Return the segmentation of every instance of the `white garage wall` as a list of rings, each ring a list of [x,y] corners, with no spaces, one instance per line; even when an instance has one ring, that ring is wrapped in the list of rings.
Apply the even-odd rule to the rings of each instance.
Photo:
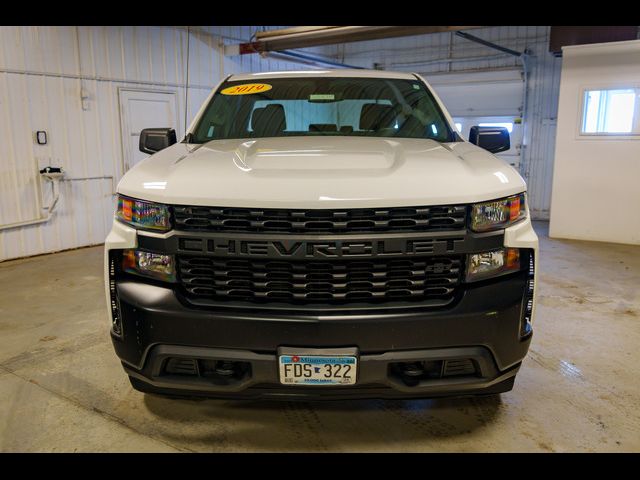
[[[39,179],[38,170],[47,165],[62,166],[71,180],[61,182],[61,195],[53,218],[48,223],[0,231],[0,260],[101,243],[109,231],[113,209],[113,189],[122,175],[122,153],[118,99],[118,87],[177,91],[179,102],[179,137],[184,134],[185,89],[187,46],[186,28],[157,27],[0,27],[0,188],[0,225],[31,220],[44,216],[43,208],[51,199],[50,186]],[[212,87],[225,75],[236,72],[301,68],[298,64],[261,59],[256,54],[225,58],[221,55],[221,43],[236,43],[248,40],[258,27],[191,27],[190,32],[189,55],[189,89],[187,115],[189,123]],[[38,130],[48,131],[48,145],[37,145],[33,134]]]
[[[0,260],[49,252],[102,242],[109,228],[113,206],[112,189],[121,176],[122,153],[117,92],[119,87],[176,91],[179,101],[179,117],[183,119],[185,108],[184,94],[187,36],[186,29],[169,27],[8,27],[0,27],[0,139],[0,225],[34,219],[44,215],[42,208],[50,202],[49,186],[40,180],[36,170],[48,164],[63,166],[72,180],[61,183],[61,196],[54,218],[48,223],[0,232]],[[528,82],[528,111],[525,119],[524,160],[519,169],[528,182],[533,218],[549,218],[549,213],[561,60],[548,53],[549,27],[518,26],[474,29],[470,33],[514,50],[528,49],[531,55]],[[429,78],[441,74],[521,69],[520,60],[448,33],[435,34],[353,43],[307,50],[333,56],[338,61],[370,68],[377,62],[381,68],[417,72]],[[249,55],[226,57],[221,55],[221,43],[234,44],[248,40],[259,27],[192,27],[190,31],[188,122],[214,85],[224,75],[237,72],[308,68],[300,65]],[[33,139],[35,130],[47,130],[50,144],[40,147]],[[181,120],[178,135],[183,134]]]
[[[640,41],[630,41],[569,47],[563,49],[563,63],[560,91],[560,103],[550,227],[550,233],[552,237],[634,244],[640,244],[640,136],[581,136],[583,91],[616,88],[640,88]]]
[[[470,34],[520,52],[528,49],[531,55],[528,82],[528,107],[524,124],[524,157],[519,170],[528,183],[531,213],[536,219],[549,219],[549,214],[559,81],[561,60],[548,52],[549,26],[501,26],[469,30]],[[378,67],[388,70],[411,71],[424,75],[429,81],[432,77],[435,82],[440,75],[466,72],[473,73],[517,68],[522,70],[522,63],[517,58],[459,37],[452,33],[433,34],[344,44],[338,50],[338,60],[350,64],[371,68],[377,63]]]

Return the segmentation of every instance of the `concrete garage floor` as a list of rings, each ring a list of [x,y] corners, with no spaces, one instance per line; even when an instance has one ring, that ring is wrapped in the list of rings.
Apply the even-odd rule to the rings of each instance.
[[[133,391],[115,355],[108,337],[102,276],[102,247],[88,248],[0,264],[0,451],[203,451],[226,452],[251,451],[389,451],[418,452],[441,451],[615,451],[640,452],[640,247],[548,239],[546,223],[535,225],[541,237],[541,262],[537,313],[531,350],[518,376],[514,390],[497,398],[402,401],[348,401],[321,403],[239,402],[216,400],[173,400],[146,395]]]

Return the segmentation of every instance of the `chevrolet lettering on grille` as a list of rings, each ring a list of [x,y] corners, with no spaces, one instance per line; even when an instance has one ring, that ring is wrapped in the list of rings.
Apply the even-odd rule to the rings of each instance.
[[[278,258],[324,258],[393,256],[404,255],[446,254],[455,252],[458,245],[464,242],[464,237],[452,237],[448,238],[402,239],[396,238],[378,239],[369,241],[355,240],[317,241],[291,240],[242,240],[218,238],[214,239],[192,238],[178,238],[178,251],[186,253],[202,253],[222,257],[255,257]]]

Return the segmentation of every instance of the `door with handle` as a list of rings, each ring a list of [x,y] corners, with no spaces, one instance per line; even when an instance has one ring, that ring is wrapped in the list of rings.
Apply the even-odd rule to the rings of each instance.
[[[139,151],[139,142],[141,129],[154,127],[165,128],[174,128],[178,133],[177,96],[175,92],[124,89],[120,89],[119,94],[123,151],[123,173],[124,173],[149,155]]]

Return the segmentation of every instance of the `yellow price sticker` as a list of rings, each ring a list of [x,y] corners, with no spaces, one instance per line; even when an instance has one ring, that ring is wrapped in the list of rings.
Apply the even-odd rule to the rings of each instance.
[[[220,93],[224,95],[242,95],[258,93],[265,92],[272,89],[272,85],[261,83],[253,83],[249,84],[238,85],[234,86],[223,89]]]

